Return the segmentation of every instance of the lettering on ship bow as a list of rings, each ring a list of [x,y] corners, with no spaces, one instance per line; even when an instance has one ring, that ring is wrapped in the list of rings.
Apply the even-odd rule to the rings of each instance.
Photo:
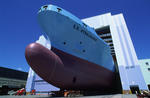
[[[74,24],[73,27],[75,30],[79,31],[83,34],[90,38],[91,39],[95,41],[97,41],[97,38],[96,38],[90,34],[85,31],[86,30],[81,29],[78,25]]]

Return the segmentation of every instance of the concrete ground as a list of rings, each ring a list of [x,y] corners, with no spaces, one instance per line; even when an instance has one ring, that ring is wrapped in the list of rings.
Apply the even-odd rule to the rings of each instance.
[[[102,95],[94,96],[90,96],[76,97],[71,97],[74,98],[137,98],[137,96],[132,94],[133,95],[125,94],[116,94],[112,95]],[[28,95],[26,96],[0,96],[0,98],[64,98],[64,97],[54,97],[43,95]],[[72,98],[70,97],[69,97],[68,98]],[[65,97],[66,98],[68,97]]]

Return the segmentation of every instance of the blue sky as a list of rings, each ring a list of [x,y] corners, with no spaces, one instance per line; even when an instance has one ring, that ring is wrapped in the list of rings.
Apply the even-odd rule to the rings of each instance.
[[[110,12],[113,14],[123,13],[133,42],[138,58],[141,59],[150,58],[150,44],[149,46],[150,38],[150,0],[97,0],[1,0],[0,3],[0,66],[6,67],[19,70],[28,71],[29,67],[26,61],[24,56],[25,48],[28,44],[33,42],[38,39],[39,35],[41,35],[42,30],[41,30],[37,21],[37,12],[42,5],[49,4],[53,4],[61,7],[67,10],[75,15],[81,19],[93,16]]]

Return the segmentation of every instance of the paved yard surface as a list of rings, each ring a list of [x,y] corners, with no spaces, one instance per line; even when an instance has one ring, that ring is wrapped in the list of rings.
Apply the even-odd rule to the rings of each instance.
[[[90,96],[76,97],[71,97],[74,98],[137,98],[137,96],[135,95],[128,95],[120,94],[117,94],[113,95],[104,95],[94,96]],[[28,95],[26,96],[0,96],[0,98],[72,98],[70,97],[52,97],[44,95],[39,96],[41,95]]]

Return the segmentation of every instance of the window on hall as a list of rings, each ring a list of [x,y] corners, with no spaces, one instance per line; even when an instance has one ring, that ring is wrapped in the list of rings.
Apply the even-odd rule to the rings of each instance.
[[[147,62],[144,64],[149,65],[149,63]]]
[[[150,68],[148,68],[148,71],[150,71]]]

